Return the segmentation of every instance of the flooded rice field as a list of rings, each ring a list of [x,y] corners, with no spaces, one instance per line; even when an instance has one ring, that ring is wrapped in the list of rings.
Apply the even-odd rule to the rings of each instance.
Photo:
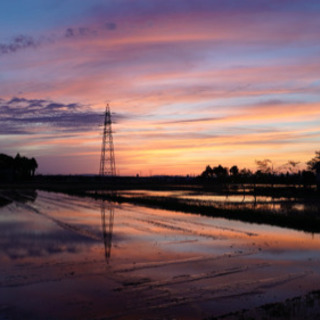
[[[125,204],[119,205],[100,200],[39,191],[29,193],[23,197],[6,195],[9,204],[0,207],[0,319],[204,319],[287,299],[320,289],[320,235],[308,233],[277,227],[168,211]]]
[[[183,200],[187,203],[197,203],[219,208],[232,210],[243,209],[248,209],[258,211],[272,211],[278,213],[288,213],[296,211],[301,212],[320,212],[320,202],[301,199],[296,199],[292,197],[281,197],[249,194],[245,193],[231,194],[220,194],[212,192],[206,192],[206,193],[190,191],[181,191],[177,190],[173,191],[135,190],[126,190],[124,191],[118,192],[119,195],[132,198],[139,197],[168,197]],[[248,186],[244,191],[251,190]],[[102,194],[106,191],[100,191]]]

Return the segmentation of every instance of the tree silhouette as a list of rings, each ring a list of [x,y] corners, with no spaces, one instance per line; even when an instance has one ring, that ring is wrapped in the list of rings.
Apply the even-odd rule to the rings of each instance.
[[[272,161],[268,159],[263,159],[265,160],[257,160],[255,161],[258,167],[257,173],[258,172],[259,172],[263,174],[268,174],[273,173],[273,166]]]
[[[320,171],[320,149],[319,151],[315,151],[316,156],[309,161],[307,163],[308,169],[317,173],[319,173]]]
[[[212,170],[214,174],[215,174],[217,178],[224,178],[228,176],[228,169],[224,167],[221,166],[223,165],[219,165],[219,166],[213,168]]]
[[[231,167],[229,171],[231,175],[235,177],[238,176],[239,172],[239,168],[235,165]]]
[[[5,154],[0,154],[0,168],[3,169],[9,168],[13,168],[13,158]]]
[[[211,167],[209,166],[211,165],[207,165],[206,169],[202,172],[201,176],[204,178],[212,178],[213,176],[213,171]]]
[[[29,163],[29,159],[25,157],[21,157],[19,153],[18,153],[14,159],[15,173],[17,178],[27,178],[29,175],[30,177]]]
[[[31,158],[29,161],[29,168],[31,172],[31,176],[34,177],[35,173],[35,171],[38,167],[38,164],[36,160],[34,159],[36,158]]]
[[[318,191],[320,192],[320,150],[317,150],[314,157],[306,163],[308,168],[307,170],[300,170],[299,165],[303,164],[297,161],[291,160],[282,165],[278,166],[275,168],[273,163],[270,159],[258,160],[254,160],[257,166],[257,170],[254,173],[247,168],[239,169],[237,165],[233,165],[230,169],[224,167],[220,164],[215,167],[210,167],[208,164],[206,168],[201,174],[200,178],[213,178],[207,182],[220,184],[223,183],[252,183],[255,189],[256,186],[263,188],[271,188],[272,193],[276,184],[280,185],[287,184],[291,188],[298,188],[304,186],[305,191],[311,192],[316,181]]]
[[[288,168],[288,170],[292,173],[296,173],[298,168],[298,165],[301,163],[298,161],[289,160],[287,164],[286,164]]]
[[[308,169],[316,173],[316,177],[317,189],[320,193],[320,150],[316,151],[315,152],[316,156],[309,161],[307,163]]]
[[[26,179],[30,177],[33,177],[38,166],[37,162],[34,157],[30,159],[26,157],[22,156],[18,153],[15,158],[4,154],[0,154],[0,177],[6,180],[12,180],[16,179],[17,180]]]
[[[252,171],[249,169],[244,168],[240,170],[240,175],[245,178],[247,178],[253,175]]]

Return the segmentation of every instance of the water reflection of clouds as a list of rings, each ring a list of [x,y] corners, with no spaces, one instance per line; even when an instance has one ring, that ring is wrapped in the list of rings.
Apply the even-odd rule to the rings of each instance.
[[[97,240],[87,237],[85,237],[79,234],[57,229],[46,230],[42,229],[40,233],[39,230],[30,229],[30,223],[16,223],[18,222],[10,223],[0,223],[0,242],[1,252],[0,256],[5,256],[13,260],[21,258],[28,258],[45,257],[58,254],[67,253],[75,253],[85,250],[83,249],[98,242]]]
[[[33,211],[33,208],[20,202],[20,198],[15,197],[9,205],[1,208],[0,215],[0,261],[23,259],[31,260],[37,258],[51,257],[59,255],[74,253],[84,253],[89,254],[90,249],[96,244],[101,244],[101,235],[100,224],[97,216],[92,219],[94,223],[90,226],[82,221],[73,221],[73,223],[65,223],[62,215],[57,219],[48,214]]]

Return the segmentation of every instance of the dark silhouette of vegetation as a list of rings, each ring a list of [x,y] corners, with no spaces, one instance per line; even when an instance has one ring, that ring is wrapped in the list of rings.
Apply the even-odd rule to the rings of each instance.
[[[217,178],[222,180],[226,178],[228,175],[228,169],[226,167],[222,167],[221,165],[218,166],[213,168],[213,174],[215,174]]]
[[[263,159],[265,160],[257,160],[255,161],[258,167],[258,169],[256,173],[261,174],[270,174],[274,172],[273,167],[272,161],[268,159]]]
[[[316,151],[316,156],[309,161],[307,163],[309,169],[316,172],[320,172],[320,150],[318,151]]]
[[[235,165],[231,167],[229,171],[231,176],[236,177],[238,176],[239,172],[239,168]]]
[[[206,169],[202,172],[201,177],[204,178],[212,178],[213,176],[213,171],[211,167],[209,166],[211,165],[207,165]]]
[[[246,168],[240,169],[235,164],[229,169],[219,164],[218,166],[214,167],[207,165],[205,170],[201,173],[202,174],[198,177],[207,183],[216,184],[228,184],[232,183],[247,184],[249,183],[255,186],[259,184],[268,184],[272,189],[275,184],[301,186],[306,189],[310,188],[316,184],[317,186],[317,190],[320,191],[320,151],[316,151],[314,158],[307,162],[307,170],[299,170],[299,166],[300,162],[290,160],[285,164],[276,169],[273,163],[270,159],[256,160],[257,170],[253,172]]]
[[[38,167],[37,161],[33,158],[30,159],[24,156],[22,156],[18,153],[15,158],[12,157],[5,154],[0,154],[0,179],[4,181],[16,181],[25,180],[35,176],[35,172]]]
[[[208,165],[205,170],[201,175],[204,178],[215,178],[221,182],[225,181],[228,175],[228,169],[220,165],[212,168]]]
[[[316,174],[316,176],[317,190],[320,191],[320,150],[319,150],[314,153],[317,155],[308,162],[307,161],[307,165],[309,169],[310,170]]]
[[[0,192],[0,208],[7,205],[11,204],[13,202],[24,203],[33,202],[36,200],[37,196],[37,191],[34,189],[24,189],[18,190],[20,189],[14,189],[8,188],[6,189],[1,189]]]

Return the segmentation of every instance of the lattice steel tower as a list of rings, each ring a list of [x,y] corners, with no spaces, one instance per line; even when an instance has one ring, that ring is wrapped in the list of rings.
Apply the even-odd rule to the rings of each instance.
[[[103,133],[102,142],[101,152],[100,165],[99,175],[102,176],[115,176],[116,174],[115,162],[114,149],[112,133],[112,125],[111,114],[109,104],[107,104],[105,114]]]

